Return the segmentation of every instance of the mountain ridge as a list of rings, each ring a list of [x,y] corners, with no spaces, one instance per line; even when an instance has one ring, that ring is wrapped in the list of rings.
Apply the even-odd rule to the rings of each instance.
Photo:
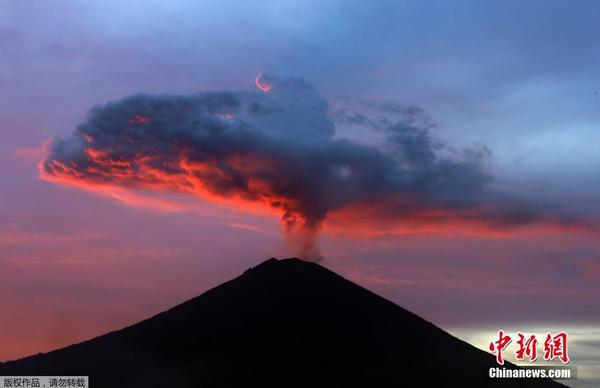
[[[281,259],[271,258],[247,270],[239,276],[150,318],[123,328],[74,345],[0,364],[0,375],[89,375],[91,387],[149,387],[175,384],[182,387],[286,386],[291,387],[339,386],[344,387],[405,385],[416,378],[428,383],[449,385],[455,380],[479,386],[515,386],[515,380],[492,380],[487,377],[488,367],[497,366],[493,356],[447,333],[433,324],[322,266],[295,258]],[[563,385],[547,380],[518,381],[520,386],[558,387]]]

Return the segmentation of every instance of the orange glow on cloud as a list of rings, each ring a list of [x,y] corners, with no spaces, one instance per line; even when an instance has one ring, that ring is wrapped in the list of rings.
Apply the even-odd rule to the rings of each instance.
[[[372,238],[384,235],[413,236],[422,235],[434,235],[450,237],[455,236],[465,236],[495,238],[508,238],[526,235],[537,235],[558,234],[566,232],[577,233],[596,233],[595,229],[585,225],[561,222],[557,220],[544,219],[522,224],[508,224],[505,220],[481,217],[480,209],[475,208],[463,210],[433,209],[416,208],[403,212],[399,218],[388,210],[394,207],[385,202],[376,204],[372,203],[356,204],[330,213],[323,227],[325,232],[349,236],[355,238]]]
[[[266,82],[261,78],[262,74],[259,74],[255,79],[255,85],[261,90],[266,93],[268,93],[272,91],[272,85]]]
[[[85,171],[73,162],[66,164],[58,160],[47,161],[47,150],[51,142],[46,145],[46,154],[38,166],[41,179],[49,182],[71,186],[103,196],[111,198],[133,207],[150,208],[165,212],[178,212],[191,210],[189,204],[175,200],[169,200],[142,192],[147,190],[191,194],[213,204],[253,214],[274,216],[280,213],[283,204],[290,204],[292,199],[281,198],[272,193],[272,189],[267,181],[249,180],[247,192],[232,192],[225,196],[221,193],[214,193],[204,185],[198,174],[222,174],[216,163],[210,162],[202,163],[189,161],[184,155],[179,161],[180,173],[168,174],[150,164],[154,159],[150,156],[135,157],[131,161],[112,159],[104,152],[90,147],[85,148],[85,154],[92,162]],[[267,161],[256,158],[244,158],[239,156],[235,156],[230,159],[231,164],[243,170],[265,168],[269,165]],[[294,215],[296,221],[301,221],[301,215]],[[97,179],[91,179],[89,174],[93,174]]]
[[[178,166],[172,166],[172,172],[168,173],[152,164],[154,159],[151,155],[137,156],[129,160],[111,159],[104,151],[95,149],[90,145],[84,150],[91,163],[83,169],[72,161],[67,164],[55,159],[40,162],[40,177],[47,181],[73,186],[84,190],[115,199],[130,206],[151,208],[166,212],[190,211],[189,206],[176,200],[169,200],[141,192],[148,190],[192,194],[210,203],[248,213],[272,216],[280,214],[283,209],[293,209],[299,207],[295,198],[278,196],[271,180],[259,178],[268,174],[270,169],[276,168],[272,162],[262,156],[234,154],[228,158],[227,164],[246,176],[250,176],[244,191],[216,192],[203,183],[202,176],[219,175],[224,179],[231,178],[215,161],[192,161],[183,153],[178,157]],[[589,231],[585,226],[548,220],[539,220],[521,225],[504,225],[501,220],[481,218],[481,209],[474,208],[459,210],[420,208],[404,209],[397,216],[389,211],[394,208],[393,201],[375,203],[356,203],[329,213],[321,228],[326,233],[361,238],[371,238],[383,235],[417,235],[470,236],[504,238],[526,234],[554,234],[566,231],[579,233]],[[300,213],[285,212],[282,221],[288,230],[305,221]],[[318,228],[309,232],[317,233]]]

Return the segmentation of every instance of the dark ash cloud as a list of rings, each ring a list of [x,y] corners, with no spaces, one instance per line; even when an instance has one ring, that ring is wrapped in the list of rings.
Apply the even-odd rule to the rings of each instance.
[[[208,199],[216,197],[241,202],[263,204],[279,210],[286,232],[300,236],[299,254],[304,257],[318,257],[314,237],[329,213],[355,206],[373,204],[390,218],[400,220],[428,214],[428,221],[455,219],[493,224],[516,224],[533,221],[541,217],[526,206],[523,210],[489,190],[492,179],[481,167],[481,154],[467,152],[452,156],[442,156],[449,148],[433,140],[430,134],[431,126],[422,110],[383,106],[384,110],[400,116],[395,118],[375,121],[369,117],[346,112],[328,115],[328,104],[307,80],[298,77],[284,78],[262,74],[255,82],[262,92],[207,92],[184,96],[139,94],[91,108],[86,120],[67,138],[54,140],[42,167],[42,176],[48,180],[84,183],[91,186],[117,185],[135,189],[171,190],[196,195]],[[385,141],[381,148],[336,137],[335,124],[344,121],[383,133]]]

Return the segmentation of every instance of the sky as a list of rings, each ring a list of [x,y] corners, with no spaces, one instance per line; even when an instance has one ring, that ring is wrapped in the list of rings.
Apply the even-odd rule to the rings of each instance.
[[[405,307],[484,350],[499,330],[537,332],[564,330],[570,334],[572,359],[580,374],[573,386],[596,386],[600,380],[600,250],[598,246],[600,142],[600,34],[597,26],[600,4],[587,1],[246,1],[57,1],[44,3],[10,0],[0,5],[0,175],[0,361],[68,345],[144,319],[232,278],[264,259],[302,254]],[[210,160],[228,168],[211,169],[196,155],[208,152],[196,138],[217,133]],[[214,178],[232,170],[247,182],[256,182],[252,190]],[[136,175],[124,177],[115,161],[135,166]],[[243,154],[244,169],[237,164],[236,155]]]

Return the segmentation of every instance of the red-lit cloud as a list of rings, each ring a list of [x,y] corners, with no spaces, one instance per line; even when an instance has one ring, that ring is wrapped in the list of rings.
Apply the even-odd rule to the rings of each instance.
[[[264,78],[262,74],[260,74],[256,77],[255,81],[255,85],[261,90],[266,93],[268,93],[272,91],[272,84],[271,84],[266,80]]]
[[[464,157],[451,159],[439,155],[440,145],[431,139],[423,111],[413,108],[403,111],[400,119],[375,122],[359,115],[338,117],[386,135],[386,145],[383,149],[333,137],[334,125],[327,114],[327,104],[303,78],[283,79],[262,73],[255,82],[264,93],[205,93],[188,96],[136,95],[92,109],[88,117],[68,139],[55,139],[40,167],[42,179],[71,185],[112,197],[134,206],[152,206],[168,211],[182,210],[177,203],[139,194],[140,190],[182,193],[247,210],[279,213],[286,231],[298,245],[299,256],[318,257],[315,238],[324,221],[328,230],[365,236],[376,234],[454,233],[459,230],[467,234],[500,235],[515,227],[543,230],[583,227],[580,222],[569,219],[546,207],[515,199],[490,189],[491,177],[480,168],[480,155],[466,152]]]

